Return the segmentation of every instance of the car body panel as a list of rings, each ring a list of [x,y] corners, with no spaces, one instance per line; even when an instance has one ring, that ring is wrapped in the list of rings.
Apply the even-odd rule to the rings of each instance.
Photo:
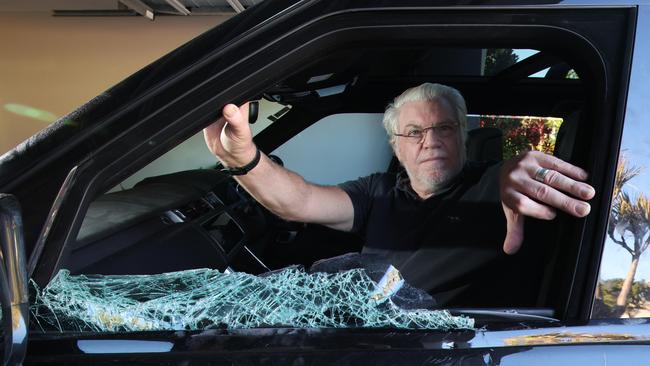
[[[650,355],[650,318],[593,322],[586,325],[545,326],[527,329],[525,325],[517,329],[506,328],[491,330],[463,331],[434,331],[363,329],[297,329],[277,328],[241,330],[207,330],[199,332],[144,332],[125,334],[109,334],[35,335],[30,341],[31,350],[26,363],[55,364],[64,360],[68,364],[82,364],[87,361],[97,365],[118,362],[180,364],[242,363],[249,364],[291,364],[303,362],[307,364],[391,364],[480,365],[517,365],[523,362],[542,365],[613,364],[643,364]]]

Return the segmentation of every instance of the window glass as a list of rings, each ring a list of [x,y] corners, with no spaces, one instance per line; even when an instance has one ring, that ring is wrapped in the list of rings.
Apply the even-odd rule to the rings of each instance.
[[[382,114],[340,114],[329,116],[317,122],[292,138],[273,152],[283,160],[286,167],[298,173],[311,182],[319,184],[336,184],[386,170],[393,155],[388,139],[382,124]]]
[[[613,200],[607,230],[607,237],[603,254],[592,316],[596,318],[607,318],[616,317],[629,318],[650,316],[650,266],[648,260],[647,250],[650,243],[650,202],[646,193],[650,186],[650,179],[645,171],[646,167],[643,156],[639,154],[640,150],[638,145],[634,150],[627,150],[621,156],[617,166]]]
[[[492,76],[497,74],[513,65],[526,59],[538,53],[538,50],[528,49],[483,49],[483,66],[484,64],[482,75],[488,76]],[[531,75],[531,77],[543,77],[548,69],[547,69],[535,74]]]
[[[483,49],[484,58],[483,61],[484,66],[482,75],[488,76],[492,76],[497,74],[511,66],[539,53],[539,50],[527,49]],[[530,78],[545,78],[548,72],[551,68],[549,67],[536,72],[528,76]],[[574,79],[578,79],[577,73],[573,70],[570,70],[566,78]]]
[[[650,176],[646,173],[647,149],[641,145],[643,135],[639,133],[639,137],[627,135],[624,144],[637,142],[624,150],[619,159],[604,251],[602,256],[600,273],[595,295],[592,317],[596,318],[629,317],[650,317],[650,268],[647,250],[650,243],[650,201],[647,193],[650,188]]]
[[[547,68],[533,74],[529,75],[529,77],[534,78],[542,78],[546,77],[546,75],[550,69],[551,68]]]
[[[201,131],[149,164],[108,191],[114,192],[133,188],[134,185],[146,178],[166,174],[192,169],[205,169],[214,167],[219,161],[215,157],[206,147],[202,132]],[[251,125],[251,129],[254,136],[264,130],[290,109],[291,107],[263,99],[259,101],[259,109],[257,121]]]
[[[642,58],[634,57],[625,115],[625,121],[617,167],[615,183],[606,237],[592,312],[592,318],[627,318],[650,317],[650,256],[648,248],[650,243],[650,178],[648,160],[650,153],[650,127],[647,122],[648,101],[650,97],[650,86],[647,82],[650,72]],[[635,47],[635,54],[648,54],[648,46],[644,43]]]
[[[564,119],[556,117],[518,116],[473,115],[469,115],[469,128],[476,127],[484,128],[487,127],[497,128],[501,130],[503,134],[503,159],[508,159],[516,156],[525,151],[534,150],[541,151],[546,153],[553,154],[555,147],[556,138],[562,123]]]
[[[579,75],[577,73],[574,69],[570,69],[572,70],[569,70],[566,76],[567,79],[579,79]]]

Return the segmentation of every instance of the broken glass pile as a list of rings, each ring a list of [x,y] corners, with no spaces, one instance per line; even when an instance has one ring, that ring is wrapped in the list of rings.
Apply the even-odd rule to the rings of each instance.
[[[397,305],[392,298],[398,288],[387,288],[400,283],[401,278],[395,269],[389,270],[380,285],[374,281],[361,268],[329,273],[309,273],[300,267],[290,267],[259,276],[239,272],[225,273],[210,269],[200,269],[152,275],[71,275],[69,271],[61,270],[42,292],[38,290],[32,310],[32,320],[44,330],[83,331],[197,330],[212,328],[307,327],[311,328],[378,327],[428,329],[471,329],[475,323],[470,318],[452,316],[445,310],[406,309]]]

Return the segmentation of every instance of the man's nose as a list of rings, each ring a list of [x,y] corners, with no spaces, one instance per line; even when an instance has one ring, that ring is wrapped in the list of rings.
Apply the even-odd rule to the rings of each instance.
[[[433,128],[428,128],[423,131],[424,135],[423,136],[422,145],[425,147],[434,147],[440,145],[440,137],[435,133]]]

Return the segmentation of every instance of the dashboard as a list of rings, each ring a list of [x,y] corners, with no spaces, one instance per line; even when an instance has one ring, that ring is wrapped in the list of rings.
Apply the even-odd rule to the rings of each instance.
[[[77,274],[151,274],[199,268],[211,268],[229,272],[236,263],[237,270],[256,272],[269,270],[249,247],[249,242],[258,241],[258,232],[267,221],[266,214],[232,179],[219,171],[210,169],[186,171],[144,179],[131,189],[104,194],[91,203],[76,240],[65,259],[63,267]]]
[[[93,201],[87,212],[75,242],[64,257],[63,266],[73,274],[136,275],[154,274],[200,268],[213,268],[224,272],[239,271],[257,274],[295,264],[307,266],[319,259],[359,250],[361,246],[360,239],[350,234],[335,231],[321,226],[286,221],[275,216],[260,205],[230,177],[215,169],[200,169],[146,178],[130,189],[104,194]]]

